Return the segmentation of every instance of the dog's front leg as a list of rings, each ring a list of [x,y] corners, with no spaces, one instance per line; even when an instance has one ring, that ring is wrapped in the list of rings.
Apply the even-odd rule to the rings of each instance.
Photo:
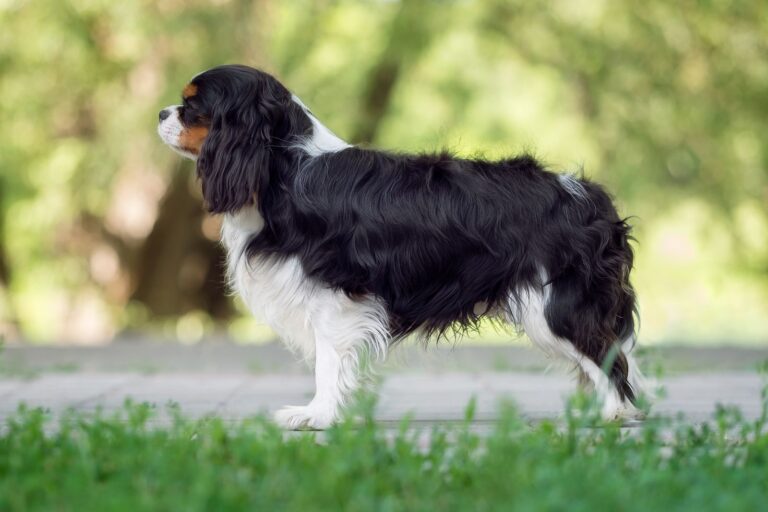
[[[314,350],[316,394],[307,406],[282,408],[274,415],[275,421],[284,428],[297,429],[307,428],[322,429],[326,428],[338,419],[343,405],[359,387],[361,380],[361,358],[384,358],[390,341],[388,330],[389,321],[384,308],[378,300],[368,297],[354,300],[339,292],[323,289],[309,306],[309,321],[314,339]]]
[[[315,349],[315,379],[316,391],[314,397],[307,406],[290,406],[282,408],[275,413],[274,419],[281,427],[289,429],[326,429],[338,419],[340,409],[348,395],[353,392],[357,385],[358,354],[351,348],[342,350],[327,338],[317,337]]]

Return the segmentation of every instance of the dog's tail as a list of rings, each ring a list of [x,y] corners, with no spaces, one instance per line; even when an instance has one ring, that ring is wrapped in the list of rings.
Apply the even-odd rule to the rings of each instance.
[[[633,251],[631,245],[630,227],[626,219],[620,218],[609,196],[600,186],[580,179],[582,195],[572,197],[563,204],[565,218],[580,224],[581,228],[563,241],[568,245],[561,248],[561,253],[569,255],[561,268],[550,270],[552,292],[545,313],[549,326],[555,334],[571,341],[575,348],[605,370],[622,398],[635,402],[635,391],[630,382],[630,369],[626,354],[634,342],[637,312],[635,292],[628,279],[633,265]]]

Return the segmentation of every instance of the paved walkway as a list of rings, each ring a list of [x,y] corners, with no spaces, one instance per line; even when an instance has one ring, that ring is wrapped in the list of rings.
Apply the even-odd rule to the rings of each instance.
[[[41,406],[57,412],[72,408],[82,411],[92,411],[99,407],[107,410],[118,409],[127,398],[163,405],[172,402],[178,403],[186,414],[197,416],[214,413],[230,420],[261,413],[268,413],[286,404],[304,404],[312,397],[313,381],[310,376],[270,374],[257,376],[207,373],[149,375],[85,373],[44,375],[30,380],[0,379],[0,419],[7,418],[22,402],[32,406]],[[568,376],[488,372],[479,374],[449,373],[434,375],[389,375],[382,383],[376,417],[382,421],[397,421],[408,415],[418,422],[457,421],[463,419],[465,408],[472,397],[477,398],[476,421],[490,421],[496,418],[498,403],[511,399],[527,418],[556,418],[563,410],[563,398],[574,389]],[[662,381],[667,395],[655,404],[654,410],[666,414],[683,413],[690,421],[699,422],[708,419],[718,403],[736,405],[750,418],[759,415],[761,381],[756,374],[720,373],[671,377]]]
[[[194,347],[141,343],[89,349],[61,348],[9,347],[0,357],[0,420],[5,419],[22,403],[59,412],[69,408],[85,411],[119,408],[127,398],[159,404],[178,403],[186,414],[197,416],[214,413],[230,420],[273,411],[281,406],[305,404],[313,394],[313,378],[281,346],[245,347],[212,344]],[[512,400],[529,419],[554,418],[562,414],[564,397],[574,389],[570,377],[562,371],[546,370],[547,362],[537,353],[521,346],[505,347],[466,347],[454,350],[442,348],[430,352],[406,347],[383,372],[377,418],[384,422],[395,422],[408,415],[418,422],[460,421],[464,416],[464,411],[472,396],[477,399],[476,422],[490,422],[496,418],[499,402]],[[748,418],[759,415],[762,380],[752,368],[768,357],[768,351],[706,350],[677,349],[660,355],[676,370],[661,381],[666,395],[655,404],[654,411],[666,414],[683,413],[692,423],[708,420],[718,403],[738,406]]]

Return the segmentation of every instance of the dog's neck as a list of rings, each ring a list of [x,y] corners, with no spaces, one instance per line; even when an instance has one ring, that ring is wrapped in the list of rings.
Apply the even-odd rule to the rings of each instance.
[[[258,233],[264,227],[264,222],[257,205],[247,205],[238,211],[225,214],[222,226],[222,241],[231,258],[243,250],[244,245],[253,234]],[[297,96],[293,94],[292,99],[302,108],[311,121],[313,130],[311,135],[299,143],[298,147],[311,157],[315,157],[327,153],[337,152],[352,146],[337,136],[317,119],[306,106]]]

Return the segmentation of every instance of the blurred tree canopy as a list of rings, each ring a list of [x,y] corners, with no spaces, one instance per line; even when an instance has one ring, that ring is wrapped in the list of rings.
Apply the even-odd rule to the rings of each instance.
[[[560,1],[544,3],[515,0],[440,1],[388,0],[345,1],[135,0],[0,0],[0,334],[36,339],[96,341],[125,329],[171,324],[175,333],[201,333],[238,313],[222,286],[222,254],[217,244],[218,219],[204,215],[192,166],[165,149],[155,135],[157,110],[178,101],[180,89],[194,74],[214,65],[237,62],[260,67],[278,76],[332,129],[351,142],[412,151],[448,148],[460,154],[496,157],[530,149],[558,170],[579,168],[614,191],[625,214],[634,213],[640,242],[637,280],[650,338],[768,339],[768,126],[768,18],[762,1]]]

